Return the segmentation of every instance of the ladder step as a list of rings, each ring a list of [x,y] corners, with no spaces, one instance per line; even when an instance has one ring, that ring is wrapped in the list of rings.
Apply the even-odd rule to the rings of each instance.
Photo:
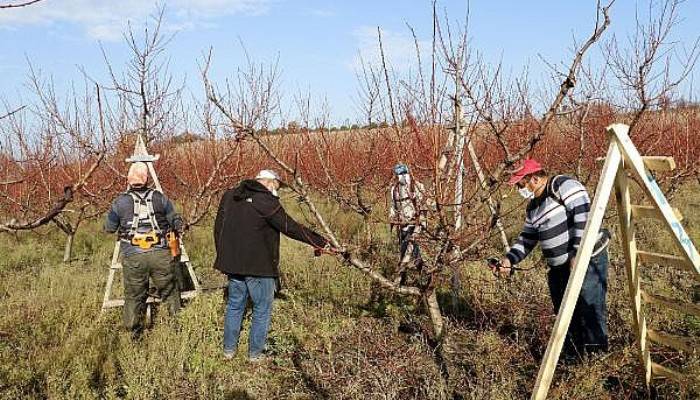
[[[677,336],[649,329],[647,331],[648,337],[652,342],[691,354],[695,353],[698,346],[696,342],[689,338]]]
[[[679,312],[695,316],[700,318],[700,306],[695,304],[681,301],[667,297],[649,294],[643,290],[640,290],[640,294],[645,302],[668,308]]]
[[[113,299],[109,300],[103,304],[102,309],[106,309],[110,308],[121,307],[124,305],[125,301],[124,299]],[[185,299],[191,299],[197,296],[198,292],[195,290],[191,290],[189,291],[185,291],[180,293],[180,298],[184,300]],[[155,303],[159,303],[162,301],[160,298],[156,298],[149,296],[146,301],[147,304]]]
[[[637,219],[652,218],[662,220],[664,220],[663,216],[659,210],[655,206],[641,205],[632,205],[631,210],[633,218]],[[672,209],[676,217],[679,221],[682,221],[683,217],[679,209],[674,207]]]
[[[112,269],[116,270],[121,269],[123,268],[122,264],[118,262],[118,263],[113,264],[109,267]]]
[[[656,378],[668,378],[674,380],[679,383],[688,383],[692,378],[685,374],[672,370],[661,365],[653,362],[651,363],[652,371],[652,375]]]
[[[670,171],[675,170],[676,166],[675,161],[673,157],[665,156],[642,156],[643,161],[646,168],[653,171]],[[600,157],[595,160],[602,165],[605,160],[605,157]]]
[[[125,160],[127,162],[152,162],[156,161],[160,159],[160,155],[158,154],[154,155],[150,155],[146,154],[144,155],[138,154],[140,155],[133,155]]]
[[[643,156],[642,158],[646,168],[653,171],[673,171],[676,167],[675,160],[669,156]]]
[[[648,264],[671,265],[685,269],[692,272],[695,272],[693,265],[683,258],[678,256],[671,255],[644,251],[638,250],[637,253],[638,261],[642,263]]]
[[[124,305],[124,300],[122,299],[112,299],[114,300],[105,301],[107,302],[103,303],[102,308],[103,310],[111,308],[120,307]]]

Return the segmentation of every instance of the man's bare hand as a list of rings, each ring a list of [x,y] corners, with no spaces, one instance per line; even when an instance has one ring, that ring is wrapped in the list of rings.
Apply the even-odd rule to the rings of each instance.
[[[319,257],[324,254],[340,254],[340,250],[334,247],[329,243],[328,243],[323,247],[315,247],[314,250],[314,255],[315,257]]]
[[[512,272],[512,265],[510,261],[506,256],[500,260],[499,266],[491,265],[492,273],[496,276],[510,276]]]

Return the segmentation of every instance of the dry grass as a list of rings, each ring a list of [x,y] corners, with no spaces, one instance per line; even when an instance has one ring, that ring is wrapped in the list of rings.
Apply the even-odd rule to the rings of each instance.
[[[314,399],[318,398],[369,399],[503,399],[526,398],[533,384],[553,320],[542,267],[519,275],[511,281],[496,281],[482,264],[468,263],[463,266],[464,285],[459,293],[441,292],[441,299],[447,319],[448,335],[442,352],[437,352],[425,333],[429,325],[420,305],[410,300],[379,295],[365,277],[327,257],[313,259],[309,248],[284,239],[282,262],[288,296],[276,301],[270,343],[275,358],[259,365],[249,364],[242,353],[228,363],[221,358],[223,299],[219,291],[207,293],[190,302],[175,321],[160,317],[140,343],[133,343],[121,327],[118,311],[98,315],[112,246],[111,238],[98,232],[97,224],[86,226],[77,239],[76,257],[84,259],[69,265],[61,263],[62,238],[54,232],[0,238],[0,398],[43,398],[60,399],[99,398]],[[609,302],[612,351],[604,357],[558,369],[549,398],[584,399],[625,399],[646,397],[633,346],[624,270],[616,244],[611,249]],[[644,285],[660,293],[696,301],[688,274],[668,269],[648,268],[644,273]],[[188,248],[204,285],[220,284],[222,278],[210,268],[213,258],[210,228],[198,228],[188,236]],[[687,185],[673,202],[686,216],[685,225],[696,243],[700,242],[700,206],[697,185]],[[662,310],[650,310],[650,324],[671,331],[700,338],[700,320]],[[697,398],[700,391],[690,383],[681,387],[673,382],[657,381],[651,391],[652,399]],[[700,371],[699,359],[656,348],[652,358],[684,369],[697,376]],[[668,251],[671,242],[659,228],[645,223],[639,234],[642,241],[652,242],[656,249]],[[355,231],[357,221],[338,212],[335,223]],[[392,244],[384,243],[379,249],[380,257],[390,258]],[[247,348],[247,326],[243,331],[241,349]],[[377,226],[377,234],[386,239],[386,229]]]

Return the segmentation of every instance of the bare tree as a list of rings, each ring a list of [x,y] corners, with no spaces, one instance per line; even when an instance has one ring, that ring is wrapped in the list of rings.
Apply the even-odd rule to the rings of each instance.
[[[682,0],[665,0],[660,3],[649,1],[647,22],[640,20],[640,14],[636,15],[636,30],[628,39],[628,46],[622,46],[619,39],[614,36],[606,44],[606,53],[610,55],[607,59],[613,73],[619,83],[623,87],[621,108],[632,113],[630,121],[630,134],[633,138],[639,130],[637,126],[647,111],[672,95],[674,90],[685,80],[693,69],[700,55],[700,35],[688,49],[680,49],[680,44],[671,41],[669,37],[674,27],[679,23]],[[674,65],[679,67],[676,73],[671,73]]]
[[[461,205],[453,204],[453,185],[445,185],[445,173],[438,166],[441,154],[436,151],[432,163],[425,171],[433,171],[435,184],[431,191],[431,199],[435,206],[429,213],[427,227],[414,237],[415,243],[421,246],[426,264],[411,283],[403,284],[384,274],[382,268],[363,258],[362,251],[333,229],[326,216],[322,214],[311,195],[317,189],[308,182],[314,181],[300,163],[297,150],[296,156],[278,153],[262,132],[245,119],[238,110],[255,110],[257,115],[271,112],[260,100],[271,96],[265,89],[275,87],[275,75],[247,74],[238,76],[239,85],[233,89],[229,85],[223,92],[215,88],[205,72],[204,79],[209,99],[225,118],[230,127],[254,142],[287,175],[290,186],[332,243],[341,261],[361,271],[383,287],[396,293],[416,296],[424,301],[432,322],[436,338],[442,338],[444,325],[436,291],[445,273],[452,266],[474,256],[477,249],[484,247],[493,234],[488,228],[494,220],[488,212],[488,197],[505,168],[519,160],[536,145],[551,128],[551,124],[568,92],[575,86],[576,77],[585,53],[602,35],[609,24],[608,6],[599,8],[599,18],[589,39],[578,49],[551,103],[542,117],[535,122],[536,129],[520,147],[511,148],[502,128],[493,129],[499,123],[492,116],[496,110],[506,115],[517,107],[516,102],[522,103],[526,91],[522,85],[511,96],[512,107],[489,99],[478,98],[470,80],[457,77],[471,101],[470,105],[479,118],[492,126],[492,135],[501,140],[505,155],[502,160],[490,170],[491,181],[485,191],[480,185],[474,193],[464,197]],[[391,130],[405,142],[412,138],[419,142],[429,137],[444,138],[441,127],[430,121],[420,121],[413,118],[414,110],[440,110],[441,100],[421,88],[420,78],[410,81],[418,85],[418,90],[403,79],[400,86],[404,89],[397,92],[390,77],[387,59],[382,57],[382,66],[392,120]],[[307,143],[313,146],[328,188],[320,191],[330,200],[344,205],[360,214],[367,212],[358,199],[354,199],[338,188],[323,145],[325,134],[317,134],[318,139],[312,141],[312,133],[307,130]],[[453,74],[464,66],[464,58],[449,51],[442,51],[443,60]],[[470,72],[481,74],[484,90],[500,85],[505,94],[505,84],[498,75],[486,82],[486,66],[480,65]],[[364,94],[366,100],[376,101],[377,80],[373,76],[373,70],[366,68],[364,78],[370,95]],[[451,215],[457,207],[467,204],[471,214],[465,216],[462,229],[457,230]],[[399,109],[409,124],[401,127]],[[519,105],[523,110],[519,118],[528,114],[530,107]],[[466,50],[465,35],[460,35],[459,41]],[[405,149],[396,148],[399,157],[405,157]],[[429,82],[440,81],[439,77],[429,76]],[[380,33],[380,54],[384,55]],[[444,50],[448,48],[446,40],[442,40]],[[454,157],[448,165],[456,165]],[[431,83],[423,82],[424,87],[429,87]],[[436,104],[426,104],[432,99]],[[418,112],[422,115],[435,114]],[[514,121],[516,115],[510,114]]]
[[[612,37],[606,44],[607,61],[616,81],[622,88],[621,93],[608,100],[624,113],[621,117],[630,125],[630,134],[642,151],[655,151],[673,138],[659,131],[664,121],[675,120],[683,113],[667,114],[672,98],[681,85],[691,74],[700,56],[700,35],[687,47],[671,39],[672,30],[681,22],[682,0],[665,0],[660,2],[649,1],[646,14],[637,12],[635,30],[627,39],[626,47],[618,37]],[[677,161],[683,161],[672,175],[660,177],[660,181],[664,183],[667,196],[672,196],[686,177],[696,176],[699,163],[696,156],[692,153],[693,146],[685,144],[686,155]]]
[[[116,94],[119,100],[119,108],[124,115],[126,126],[131,127],[131,131],[142,135],[147,145],[156,139],[161,140],[172,137],[179,120],[178,108],[181,104],[180,99],[185,82],[177,86],[169,70],[169,62],[162,57],[168,44],[174,37],[162,34],[162,26],[165,8],[161,7],[153,18],[153,26],[146,24],[142,35],[137,35],[130,23],[124,39],[132,54],[125,71],[121,74],[116,71],[103,48],[103,55],[111,80],[110,85],[100,85],[104,90]]]

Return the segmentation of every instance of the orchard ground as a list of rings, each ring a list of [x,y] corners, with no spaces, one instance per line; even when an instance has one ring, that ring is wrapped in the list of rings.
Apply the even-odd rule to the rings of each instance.
[[[248,323],[244,325],[239,353],[231,362],[222,359],[222,336],[224,301],[221,290],[206,292],[188,303],[175,321],[157,313],[153,328],[147,331],[140,342],[133,342],[121,326],[121,309],[99,314],[114,238],[100,231],[100,223],[95,220],[77,233],[73,263],[61,263],[64,237],[55,229],[0,236],[0,398],[210,399],[411,399],[503,399],[526,398],[531,390],[554,320],[539,249],[525,265],[539,267],[510,279],[496,280],[482,262],[462,264],[462,288],[457,294],[445,287],[440,296],[448,327],[442,360],[437,360],[429,336],[430,324],[421,306],[412,299],[391,296],[376,287],[363,275],[329,256],[313,259],[311,248],[283,239],[281,261],[286,295],[276,300],[269,343],[273,358],[258,364],[249,363],[245,355]],[[610,250],[609,291],[609,321],[611,353],[558,368],[549,397],[553,399],[626,399],[647,397],[635,351],[625,272],[616,235]],[[698,302],[698,293],[689,274],[669,267],[643,267],[644,286],[652,292]],[[218,286],[225,281],[212,267],[214,255],[210,222],[189,232],[185,242],[203,286]],[[685,216],[684,224],[695,244],[700,243],[700,185],[689,181],[671,201]],[[665,310],[650,309],[650,326],[692,337],[700,337],[700,319]],[[651,357],[664,365],[677,367],[696,377],[700,371],[700,360],[656,346]],[[663,399],[698,398],[700,388],[691,382],[684,386],[668,381],[655,381],[650,397]],[[671,239],[654,221],[645,221],[638,231],[638,239],[661,252],[673,252]],[[394,246],[385,225],[375,224],[374,231],[381,238],[374,264],[395,264]],[[334,224],[351,232],[359,229],[357,219],[326,203],[324,211],[334,216]],[[298,205],[288,194],[284,199],[288,211],[303,221]],[[515,212],[508,224],[510,238],[516,236],[521,216]],[[605,223],[616,230],[613,200]]]

